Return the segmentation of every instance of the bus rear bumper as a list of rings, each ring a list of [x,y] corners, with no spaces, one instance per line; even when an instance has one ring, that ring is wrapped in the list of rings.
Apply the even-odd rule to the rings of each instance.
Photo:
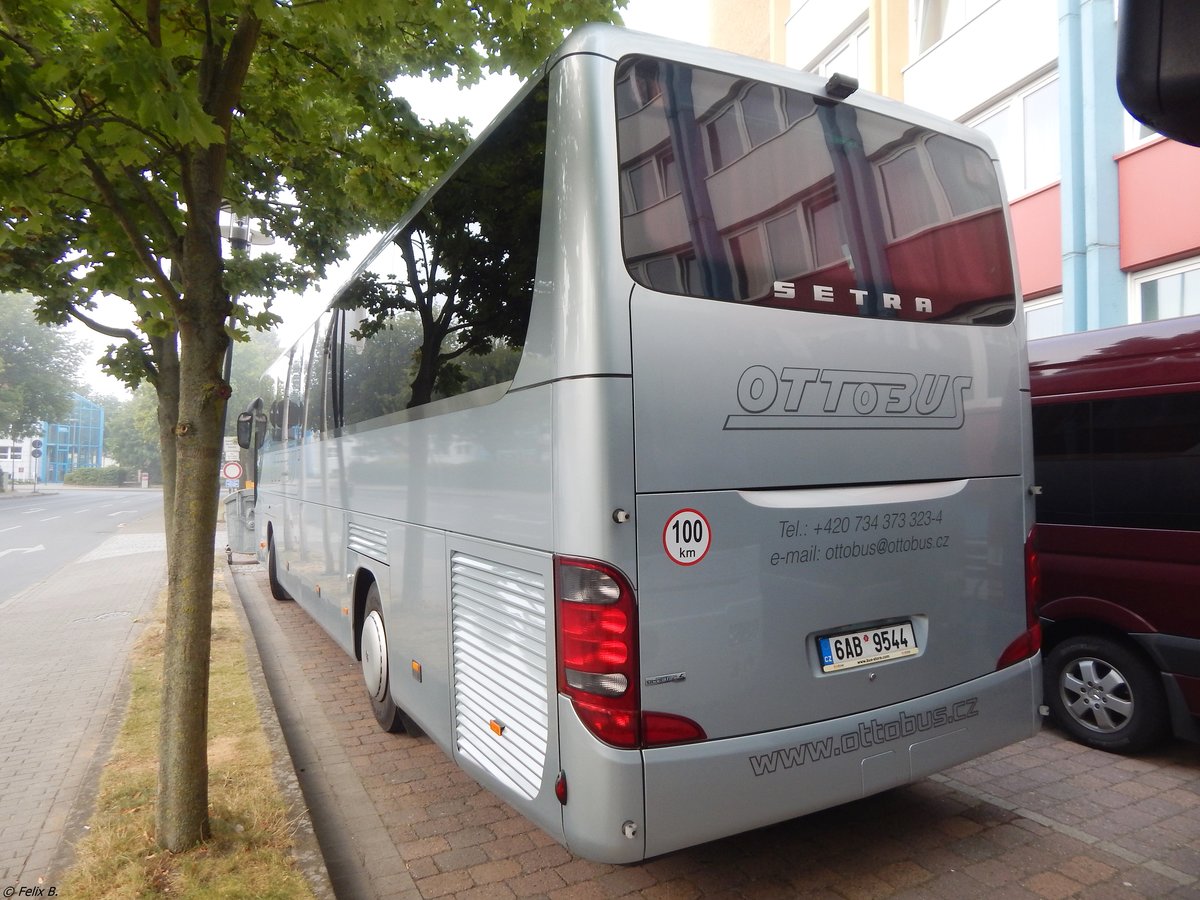
[[[645,751],[645,855],[649,857],[782,821],[903,785],[1035,734],[1040,726],[1041,665],[1039,656],[952,688],[913,701],[819,723],[760,734]]]

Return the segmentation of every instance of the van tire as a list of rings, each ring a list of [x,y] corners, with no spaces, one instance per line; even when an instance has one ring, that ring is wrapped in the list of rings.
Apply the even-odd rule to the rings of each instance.
[[[271,595],[276,601],[286,601],[294,598],[286,591],[278,580],[277,571],[277,559],[273,537],[273,533],[268,535],[267,560],[268,579]]]
[[[1114,753],[1134,754],[1147,750],[1167,736],[1169,723],[1167,706],[1159,674],[1133,649],[1113,639],[1094,635],[1082,635],[1065,639],[1050,651],[1044,669],[1046,702],[1058,723],[1077,741],[1093,748]]]
[[[365,684],[375,718],[383,730],[390,733],[400,733],[405,731],[405,717],[391,698],[389,665],[386,630],[379,591],[376,584],[372,583],[368,589],[363,621],[360,633],[361,665]]]

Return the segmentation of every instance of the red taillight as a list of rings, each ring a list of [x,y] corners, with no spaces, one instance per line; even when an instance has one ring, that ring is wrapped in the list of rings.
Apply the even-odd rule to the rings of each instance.
[[[1036,546],[1037,536],[1037,530],[1035,525],[1030,531],[1025,544],[1026,607],[1027,617],[1027,624],[1031,627],[1038,624],[1039,620],[1037,610],[1040,601],[1041,585],[1040,564]]]
[[[636,604],[633,590],[624,576],[613,567],[595,561],[562,558],[556,559],[556,582],[558,625],[558,689],[570,698],[580,720],[595,737],[612,746],[628,749],[684,743],[707,739],[702,727],[688,718],[666,713],[644,712],[640,709]]]
[[[643,739],[646,747],[663,746],[706,740],[706,734],[699,724],[688,718],[671,714],[652,712],[643,712]]]
[[[576,711],[584,725],[600,740],[617,747],[638,748],[641,739],[636,638],[636,607],[633,591],[626,578],[614,568],[594,561],[561,558],[556,561],[556,581],[558,628],[558,689],[571,698]]]
[[[1040,571],[1036,543],[1036,527],[1029,532],[1025,545],[1026,630],[1007,647],[997,662],[996,668],[1001,669],[1033,656],[1041,649],[1041,630],[1037,610],[1040,597]]]

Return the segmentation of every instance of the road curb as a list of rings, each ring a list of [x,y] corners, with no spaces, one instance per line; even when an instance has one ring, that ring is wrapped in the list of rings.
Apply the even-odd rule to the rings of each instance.
[[[335,892],[294,765],[287,741],[279,719],[258,643],[258,634],[251,625],[244,600],[237,582],[236,573],[237,569],[257,566],[257,561],[241,562],[226,562],[223,569],[223,580],[230,596],[237,601],[231,604],[242,628],[248,675],[272,758],[273,774],[287,804],[289,820],[294,823],[294,856],[317,900],[332,900],[338,896]]]

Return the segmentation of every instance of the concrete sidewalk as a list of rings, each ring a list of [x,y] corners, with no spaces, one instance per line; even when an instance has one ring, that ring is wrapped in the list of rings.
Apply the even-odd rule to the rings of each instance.
[[[339,898],[483,898],[543,897],[561,900],[600,898],[794,897],[869,898],[1194,898],[1200,895],[1200,747],[1178,743],[1134,760],[1088,750],[1049,728],[1033,738],[903,789],[631,866],[600,865],[576,857],[466,775],[428,738],[383,734],[376,726],[356,664],[294,603],[271,600],[262,569],[248,567],[234,577],[257,641],[288,743]]]
[[[53,878],[70,859],[71,837],[80,834],[94,801],[97,780],[124,713],[129,652],[165,583],[166,557],[161,512],[130,524],[75,562],[1,604],[3,667],[0,687],[0,796],[4,813],[0,823],[0,885],[27,888],[53,884]]]

